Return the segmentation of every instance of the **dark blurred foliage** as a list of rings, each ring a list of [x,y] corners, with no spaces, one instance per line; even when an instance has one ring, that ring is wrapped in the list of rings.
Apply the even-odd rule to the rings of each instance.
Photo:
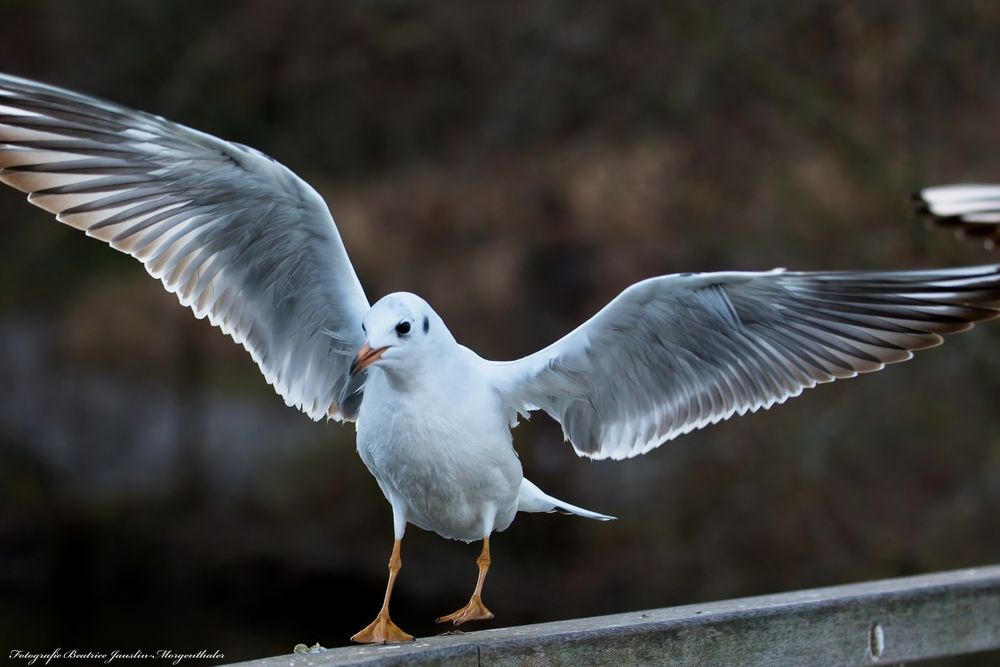
[[[326,195],[371,300],[396,289],[416,290],[438,309],[461,341],[493,359],[521,356],[557,338],[637,279],[673,271],[764,268],[875,269],[995,261],[1000,257],[924,229],[909,213],[906,196],[914,187],[941,181],[1000,178],[1000,5],[992,2],[578,2],[216,2],[0,1],[0,69],[104,96],[264,150],[296,170]],[[298,641],[340,644],[373,616],[381,599],[391,536],[390,509],[354,452],[351,425],[315,424],[282,405],[238,346],[178,306],[135,262],[67,228],[5,188],[0,199],[0,648],[220,648],[230,660],[286,652]],[[505,625],[741,596],[997,562],[1000,551],[1000,415],[1000,326],[987,325],[885,373],[820,388],[775,410],[697,432],[635,461],[597,464],[576,458],[554,425],[541,416],[514,432],[527,475],[556,496],[622,518],[607,525],[564,516],[526,515],[496,540],[485,600]],[[433,618],[462,604],[474,584],[476,547],[447,541],[410,527],[393,616],[409,632],[434,633]]]

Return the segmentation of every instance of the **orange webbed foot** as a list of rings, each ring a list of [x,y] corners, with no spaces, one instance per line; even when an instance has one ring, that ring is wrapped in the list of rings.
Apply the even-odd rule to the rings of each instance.
[[[459,610],[451,614],[441,617],[436,620],[437,623],[444,623],[451,622],[455,627],[469,621],[486,620],[494,619],[494,614],[487,609],[483,603],[480,596],[474,595],[466,606]]]
[[[351,641],[359,643],[381,644],[406,642],[415,640],[413,636],[403,631],[394,624],[387,613],[380,613],[372,623],[362,630],[351,637]]]

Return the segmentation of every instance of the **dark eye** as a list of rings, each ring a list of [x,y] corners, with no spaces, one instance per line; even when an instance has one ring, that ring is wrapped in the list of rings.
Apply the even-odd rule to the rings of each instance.
[[[411,325],[408,321],[404,321],[396,324],[395,330],[398,335],[405,335],[409,333],[411,329]]]

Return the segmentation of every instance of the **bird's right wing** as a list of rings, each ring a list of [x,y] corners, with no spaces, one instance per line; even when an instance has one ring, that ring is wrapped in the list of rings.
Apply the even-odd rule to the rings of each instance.
[[[814,273],[781,271],[712,273],[660,276],[632,285],[583,325],[545,349],[517,361],[488,363],[493,383],[511,417],[539,408],[558,421],[578,454],[599,459],[633,457],[685,433],[732,417],[776,405],[817,384],[876,370],[911,357],[913,351],[939,345],[942,335],[967,330],[973,322],[995,318],[1000,310],[1000,265],[923,271]]]
[[[930,187],[919,191],[914,196],[919,212],[939,226],[953,228],[962,236],[983,240],[991,245],[1000,240],[1000,185],[980,184],[959,184]]]
[[[268,381],[287,402],[314,418],[350,419],[359,404],[361,377],[349,380],[348,367],[363,339],[361,321],[369,305],[327,206],[316,191],[285,167],[254,149],[231,143],[152,115],[28,80],[0,74],[0,180],[28,194],[31,203],[55,214],[58,220],[133,256],[200,318],[204,316],[248,350]]]

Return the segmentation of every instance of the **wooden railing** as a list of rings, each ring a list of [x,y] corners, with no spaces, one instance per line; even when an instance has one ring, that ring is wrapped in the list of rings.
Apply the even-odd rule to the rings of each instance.
[[[708,603],[420,639],[405,645],[345,647],[312,654],[292,654],[240,664],[255,667],[328,667],[346,665],[699,665],[780,666],[791,665],[881,665],[1000,649],[1000,565],[918,576]]]

